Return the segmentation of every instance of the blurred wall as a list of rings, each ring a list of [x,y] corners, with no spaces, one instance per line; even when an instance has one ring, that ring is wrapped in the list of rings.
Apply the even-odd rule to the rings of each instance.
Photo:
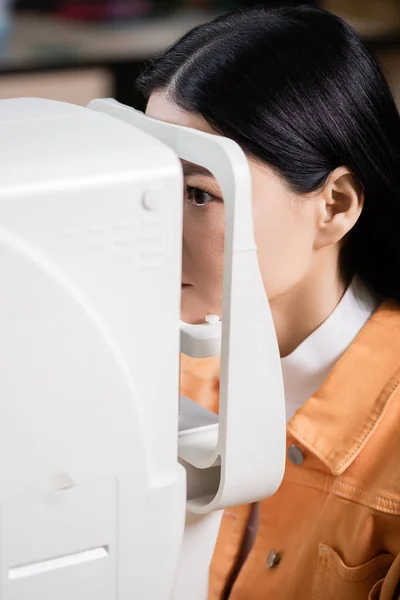
[[[76,70],[45,73],[36,73],[3,75],[0,79],[0,98],[35,97],[40,97],[82,105],[86,105],[94,98],[113,96],[112,76],[107,69],[95,68],[91,69]]]
[[[156,54],[193,26],[234,7],[260,4],[259,0],[156,0],[132,0],[132,2],[148,2],[149,9],[155,10],[154,17],[108,24],[102,22],[67,19],[55,16],[56,7],[65,6],[67,0],[18,0],[17,5],[21,10],[16,15],[13,26],[7,39],[0,41],[0,99],[25,95],[41,96],[85,105],[92,97],[113,96],[123,102],[140,106],[142,100],[134,90],[134,79],[143,67],[143,62],[152,55]],[[400,107],[400,0],[319,0],[316,4],[339,14],[357,28],[362,30],[363,35],[378,39],[382,36],[383,44],[373,44],[391,83]],[[264,5],[301,4],[305,0],[264,0]],[[99,3],[106,0],[68,0],[72,3]],[[388,46],[387,42],[388,36],[393,38]],[[158,14],[161,9],[165,12],[162,17]],[[171,11],[172,5],[176,10],[176,14]]]

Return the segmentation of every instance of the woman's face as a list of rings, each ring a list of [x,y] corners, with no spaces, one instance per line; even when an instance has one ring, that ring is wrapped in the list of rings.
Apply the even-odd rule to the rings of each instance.
[[[272,310],[301,287],[314,269],[316,260],[315,241],[318,217],[317,203],[298,196],[289,191],[277,175],[267,166],[249,159],[252,182],[252,198],[254,226],[260,269],[267,294]],[[207,172],[183,161],[184,179],[183,263],[182,270],[182,320],[193,323],[204,323],[205,316],[211,314],[222,316],[222,289],[224,234],[224,208],[220,189],[215,179]],[[202,117],[183,111],[170,102],[163,93],[155,93],[150,97],[146,114],[156,119],[200,130],[209,133],[215,133]]]

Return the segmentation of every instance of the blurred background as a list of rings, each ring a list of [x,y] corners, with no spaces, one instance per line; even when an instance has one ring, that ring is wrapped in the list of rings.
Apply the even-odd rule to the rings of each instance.
[[[354,26],[378,57],[388,77],[400,107],[400,0],[317,0],[308,2],[244,0],[0,0],[0,98],[24,96],[38,96],[67,101],[83,105],[95,97],[112,96],[122,102],[143,110],[143,101],[134,88],[134,80],[146,61],[161,52],[189,29],[218,15],[236,8],[262,4],[269,6],[308,4],[319,6],[338,14]]]

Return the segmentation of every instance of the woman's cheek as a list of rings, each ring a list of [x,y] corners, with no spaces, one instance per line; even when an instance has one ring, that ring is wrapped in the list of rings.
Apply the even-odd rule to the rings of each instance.
[[[307,223],[302,223],[293,215],[285,215],[280,222],[276,222],[269,227],[256,228],[256,239],[260,269],[266,293],[270,301],[289,292],[305,277],[312,261],[312,231],[308,232]]]
[[[193,209],[187,209],[184,221],[183,270],[187,278],[193,285],[182,297],[182,314],[188,315],[191,321],[202,322],[207,314],[221,314],[222,308],[222,294],[224,247],[224,227],[223,212],[220,205],[214,205],[211,210]]]

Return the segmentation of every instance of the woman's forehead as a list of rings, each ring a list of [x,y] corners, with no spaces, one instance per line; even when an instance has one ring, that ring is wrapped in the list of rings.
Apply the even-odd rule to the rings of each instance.
[[[202,116],[195,113],[191,113],[182,109],[170,100],[166,91],[158,91],[151,94],[146,109],[146,115],[161,121],[194,129],[208,133],[215,133],[215,132]]]

